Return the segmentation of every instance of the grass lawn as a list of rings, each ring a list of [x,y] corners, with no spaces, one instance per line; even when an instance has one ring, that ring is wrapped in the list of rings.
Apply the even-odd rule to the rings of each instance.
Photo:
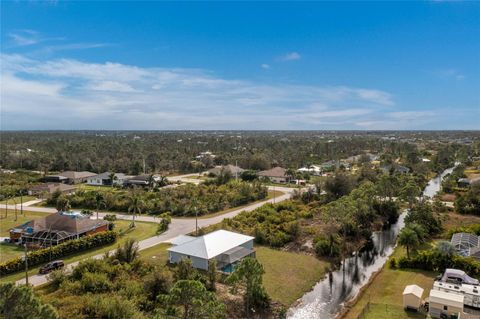
[[[36,199],[36,197],[32,196],[23,196],[23,198],[21,199],[21,197],[16,197],[8,199],[7,204],[9,205],[13,205],[15,200],[16,205],[21,203],[21,200],[23,201],[23,203]],[[5,202],[7,201],[4,200],[0,201],[0,204],[5,204]]]
[[[423,299],[427,297],[432,286],[434,279],[438,274],[435,272],[423,271],[419,270],[391,269],[387,262],[381,271],[363,292],[353,307],[343,318],[346,319],[356,319],[367,303],[370,302],[371,306],[365,318],[375,319],[392,318],[396,318],[400,319],[407,318],[426,318],[419,314],[413,314],[403,311],[403,298],[402,294],[406,285],[415,284],[424,289]],[[392,256],[397,259],[406,254],[404,247],[397,247]],[[425,248],[431,245],[426,243]]]
[[[49,213],[35,212],[27,211],[25,206],[24,211],[24,215],[20,215],[20,209],[17,209],[17,221],[15,221],[15,210],[7,210],[7,218],[4,218],[5,214],[5,209],[0,209],[0,217],[1,215],[0,224],[0,237],[9,237],[9,229],[24,223],[30,220],[37,218],[46,216]]]
[[[21,256],[25,253],[23,248],[16,245],[15,244],[5,243],[1,242],[3,243],[0,243],[0,263],[16,257]]]
[[[265,273],[263,278],[264,284],[269,295],[275,300],[280,302],[286,306],[290,306],[306,292],[310,291],[316,282],[320,281],[324,276],[328,263],[319,260],[312,256],[272,249],[259,245],[256,249],[256,257],[264,267]]]
[[[168,259],[168,252],[167,250],[171,245],[167,243],[162,243],[157,245],[156,245],[141,251],[140,252],[140,256],[142,260],[148,261],[156,265],[164,265],[167,263]]]
[[[119,238],[116,243],[109,245],[67,256],[63,258],[63,259],[66,264],[81,260],[87,258],[115,249],[119,245],[123,244],[128,238],[133,238],[139,241],[153,236],[156,234],[157,227],[157,223],[136,222],[136,228],[128,232]],[[16,281],[17,280],[23,278],[24,274],[21,272],[5,276],[0,278],[0,282]],[[127,229],[130,221],[123,220],[119,220],[115,222],[116,227],[115,229],[119,231],[123,229]],[[41,265],[39,265],[31,269],[28,274],[32,275],[37,274],[38,270]]]

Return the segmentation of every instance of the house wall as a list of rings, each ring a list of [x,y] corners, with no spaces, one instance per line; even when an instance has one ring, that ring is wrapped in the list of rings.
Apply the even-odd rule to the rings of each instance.
[[[103,180],[99,178],[88,178],[87,180],[87,184],[90,185],[95,186],[99,186],[103,185]]]
[[[269,177],[270,180],[275,183],[286,183],[287,181],[287,179],[283,177]]]
[[[241,245],[241,247],[245,247],[244,248],[252,250],[253,248],[253,239]]]
[[[104,225],[102,226],[101,226],[93,230],[88,231],[88,232],[85,234],[90,235],[101,232],[109,230],[108,229],[108,225]]]
[[[444,310],[444,305],[439,303],[434,302],[430,302],[429,307],[429,313],[432,318],[440,318],[441,314],[444,313],[448,315],[449,316],[453,314],[463,313],[463,304],[461,308],[459,307],[447,306],[447,310]]]
[[[172,263],[177,263],[181,261],[183,259],[190,259],[192,262],[193,267],[198,268],[196,269],[208,270],[208,260],[200,258],[193,256],[186,255],[175,252],[169,251],[169,262]]]

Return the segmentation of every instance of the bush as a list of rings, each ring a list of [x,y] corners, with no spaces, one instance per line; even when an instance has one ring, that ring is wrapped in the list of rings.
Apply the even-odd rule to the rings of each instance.
[[[319,239],[315,244],[315,251],[318,256],[323,257],[328,256],[332,257],[340,255],[339,254],[339,249],[337,244],[335,243],[331,246],[329,241],[325,239]]]
[[[107,231],[84,237],[75,240],[71,240],[49,248],[33,251],[28,254],[28,263],[30,267],[38,265],[49,261],[52,259],[58,259],[67,255],[113,243],[117,240],[117,233],[111,231]],[[0,264],[0,275],[7,275],[24,269],[24,261],[20,256]]]
[[[81,281],[80,279],[81,288],[83,292],[100,293],[109,291],[111,289],[111,285],[109,280],[106,274],[102,273],[95,273],[87,272],[83,274]]]
[[[391,257],[389,261],[389,265],[391,269],[393,269],[397,268],[397,263],[395,258],[393,257]]]
[[[67,276],[65,273],[64,269],[60,269],[56,270],[47,275],[47,279],[52,286],[57,289],[58,288],[60,287],[67,278]]]

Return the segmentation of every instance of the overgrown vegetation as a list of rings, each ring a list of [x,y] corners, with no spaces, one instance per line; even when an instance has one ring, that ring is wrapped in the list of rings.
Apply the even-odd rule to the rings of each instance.
[[[249,183],[238,181],[231,181],[223,185],[212,184],[208,185],[183,185],[173,188],[166,188],[156,191],[147,191],[138,189],[131,191],[121,191],[108,189],[100,191],[79,190],[75,194],[67,196],[57,192],[48,198],[47,205],[56,206],[61,202],[67,201],[72,208],[83,208],[95,210],[102,209],[131,213],[140,211],[152,215],[158,215],[168,212],[173,216],[191,216],[208,214],[243,205],[258,200],[266,198],[268,194],[267,188],[258,183]],[[135,205],[131,204],[135,198]]]

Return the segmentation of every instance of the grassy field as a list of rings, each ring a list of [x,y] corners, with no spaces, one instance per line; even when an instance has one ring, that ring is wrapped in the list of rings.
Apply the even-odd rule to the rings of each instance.
[[[9,205],[13,205],[15,200],[15,202],[16,204],[20,204],[22,199],[23,203],[24,203],[28,201],[34,200],[37,198],[33,196],[23,196],[23,198],[17,197],[12,198],[8,199],[7,204]],[[7,201],[4,200],[0,201],[0,204],[5,204],[5,202]]]
[[[118,239],[116,243],[109,245],[67,256],[63,259],[66,264],[70,263],[94,256],[115,249],[119,245],[123,244],[128,238],[133,238],[139,241],[153,236],[156,234],[157,227],[157,223],[136,222],[136,228],[127,232]],[[23,278],[24,274],[22,273],[16,273],[0,278],[0,282],[14,281]],[[116,228],[118,231],[127,229],[131,221],[120,220],[115,222]],[[28,272],[31,275],[37,274],[40,266],[37,266],[32,269]]]
[[[266,289],[269,295],[275,300],[280,302],[286,306],[293,304],[298,299],[306,292],[310,290],[316,283],[323,278],[328,264],[319,260],[315,257],[302,254],[287,252],[260,246],[256,248],[256,254],[257,258],[264,267],[266,273],[263,278]]]
[[[0,217],[1,215],[0,224],[0,237],[5,237],[9,236],[9,229],[19,225],[30,220],[37,218],[46,216],[49,213],[34,212],[28,211],[24,209],[24,215],[21,215],[19,208],[17,211],[17,220],[15,221],[15,210],[7,210],[7,218],[5,218],[5,209],[0,209]]]
[[[432,286],[435,277],[438,273],[418,270],[407,270],[391,269],[387,263],[381,271],[362,294],[350,311],[344,317],[344,319],[356,319],[367,303],[370,302],[371,306],[365,318],[375,319],[390,318],[396,318],[400,319],[407,318],[424,318],[426,317],[418,314],[413,314],[403,311],[403,298],[402,294],[406,285],[415,284],[424,289],[423,299],[427,297]],[[405,249],[401,247],[397,247],[392,257],[398,258],[406,254]]]
[[[157,245],[156,245],[141,251],[140,253],[141,259],[145,260],[157,265],[164,265],[167,263],[168,259],[168,254],[167,247],[168,249],[171,245],[166,243],[162,243]]]

